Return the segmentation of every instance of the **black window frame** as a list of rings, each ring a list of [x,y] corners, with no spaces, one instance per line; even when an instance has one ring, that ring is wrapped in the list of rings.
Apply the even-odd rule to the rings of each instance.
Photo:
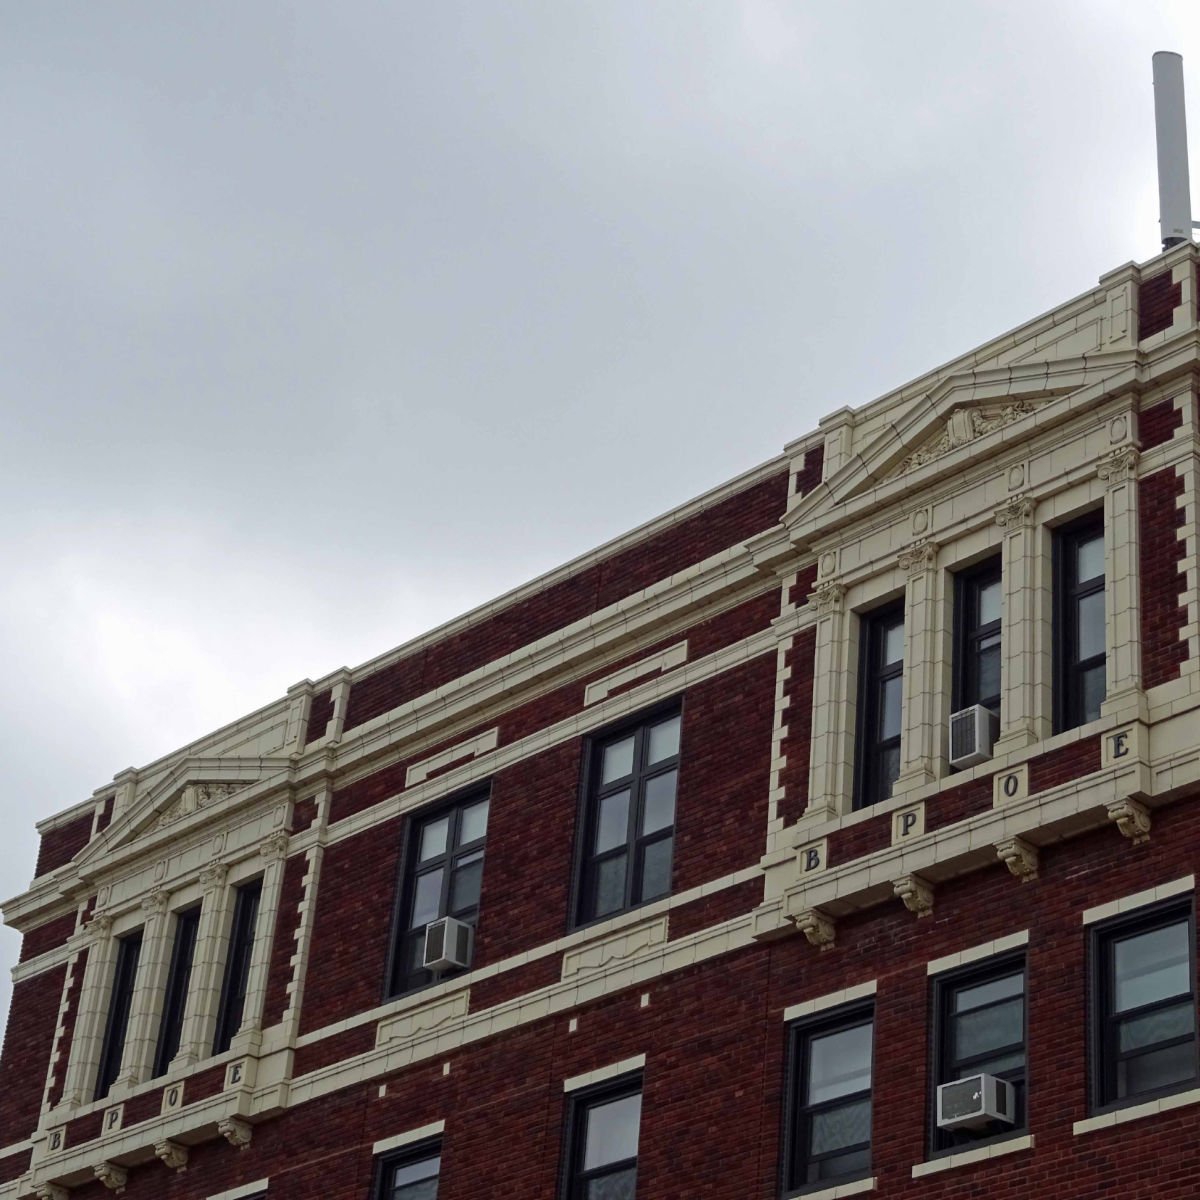
[[[379,1156],[376,1160],[371,1194],[374,1200],[393,1200],[395,1189],[394,1175],[398,1168],[410,1166],[434,1159],[438,1160],[438,1177],[440,1182],[440,1165],[442,1154],[442,1138],[434,1137],[410,1144]]]
[[[227,952],[213,1043],[212,1054],[217,1055],[227,1052],[242,1023],[250,968],[257,935],[258,918],[261,906],[263,878],[259,876],[235,887],[234,911]]]
[[[874,1115],[875,1053],[875,1004],[873,999],[827,1010],[788,1024],[785,1064],[781,1174],[781,1194],[785,1197],[794,1197],[871,1177]],[[812,1105],[803,1102],[808,1082],[808,1047],[816,1040],[867,1024],[871,1025],[872,1060],[870,1085],[866,1089]],[[866,1143],[838,1150],[838,1155],[865,1148],[868,1160],[863,1168],[832,1176],[809,1178],[813,1162],[834,1156],[830,1154],[810,1158],[807,1153],[809,1115],[812,1111],[859,1103],[864,1096],[871,1102],[871,1136]]]
[[[419,876],[440,869],[444,872],[436,920],[449,915],[477,927],[482,897],[483,873],[486,868],[487,829],[482,837],[467,843],[458,843],[463,812],[484,800],[489,803],[488,823],[490,828],[491,786],[474,786],[412,813],[406,821],[400,857],[401,869],[395,892],[384,992],[385,1000],[415,992],[461,972],[447,970],[436,973],[422,969],[410,971],[406,969],[405,945],[417,931],[417,926],[409,926],[406,915],[410,912]],[[482,852],[480,871],[480,897],[474,905],[450,909],[449,904],[456,863]],[[450,817],[445,852],[422,863],[419,858],[423,829],[446,816]]]
[[[615,917],[671,895],[674,887],[675,842],[678,826],[678,804],[682,776],[684,705],[678,696],[593,733],[585,741],[581,772],[582,779],[576,826],[577,830],[569,929],[580,928]],[[647,782],[672,771],[676,774],[674,809],[672,823],[643,836],[639,832],[642,823]],[[592,852],[603,798],[630,789],[625,842],[598,854]],[[623,854],[626,858],[623,905],[597,915],[590,904],[597,864]],[[672,842],[667,891],[646,898],[640,889],[645,848],[669,838]],[[633,772],[602,785],[600,780],[605,748],[632,735],[634,739]],[[674,755],[646,765],[650,729],[672,718],[679,720],[679,744]]]
[[[888,779],[884,788],[882,766],[883,756],[894,748],[897,753],[897,772],[900,768],[903,732],[903,683],[901,683],[901,729],[894,737],[885,738],[879,736],[882,713],[881,696],[885,684],[896,678],[903,680],[907,647],[904,600],[900,599],[863,614],[860,621],[857,722],[853,808],[859,810],[885,801],[891,797],[893,780]],[[897,627],[901,629],[903,646],[902,658],[897,662],[887,663],[883,661],[888,631]]]
[[[1003,593],[1001,589],[1001,615],[994,620],[986,623],[979,621],[979,602],[982,589],[996,582],[1003,589],[1002,559],[998,554],[982,563],[955,574],[954,644],[955,648],[952,690],[952,707],[954,712],[980,703],[999,715],[1002,689],[1003,655]],[[979,690],[980,643],[993,637],[1000,637],[1000,688],[994,695],[982,696]]]
[[[1090,926],[1088,941],[1088,1035],[1089,1095],[1091,1111],[1096,1114],[1120,1109],[1195,1088],[1200,1080],[1200,1022],[1197,1017],[1196,948],[1196,922],[1193,896],[1136,910]],[[1117,1015],[1115,1008],[1115,944],[1182,922],[1186,922],[1189,957],[1188,977],[1193,1026],[1189,1038],[1166,1039],[1141,1049],[1144,1053],[1191,1041],[1192,1074],[1189,1078],[1158,1088],[1118,1095],[1117,1068],[1122,1057],[1118,1047],[1119,1024],[1179,1003],[1182,993]],[[1127,1053],[1126,1059],[1139,1056]]]
[[[1106,668],[1107,643],[1102,653],[1079,659],[1079,629],[1075,615],[1077,602],[1096,593],[1104,595],[1106,629],[1108,605],[1106,593],[1107,573],[1080,581],[1075,576],[1076,553],[1080,545],[1098,536],[1106,548],[1107,534],[1101,509],[1053,530],[1053,573],[1054,595],[1053,618],[1054,641],[1053,656],[1053,729],[1056,734],[1084,725],[1082,675],[1098,666]]]
[[[139,927],[117,938],[117,950],[104,1034],[93,1099],[100,1100],[107,1096],[120,1073],[136,985],[145,927]]]
[[[929,1154],[934,1157],[1023,1135],[1028,1127],[1027,1087],[1029,1066],[1029,982],[1027,956],[1022,951],[989,959],[935,976],[932,981],[932,1009],[929,1104]],[[991,1131],[942,1130],[937,1127],[937,1086],[980,1072],[970,1068],[1006,1050],[1010,1052],[1018,1045],[1024,1057],[1021,1066],[990,1073],[1015,1086],[1016,1120],[1010,1125],[998,1126]],[[962,991],[1018,974],[1022,976],[1022,1036],[1020,1042],[992,1049],[988,1056],[976,1055],[961,1060],[955,1058],[953,1050],[953,1007],[955,996]],[[974,1011],[995,1005],[984,1005]]]
[[[165,1074],[179,1049],[198,934],[202,905],[197,903],[176,913],[171,957],[155,1049],[151,1078],[157,1078]]]
[[[610,1174],[633,1167],[635,1178],[640,1155],[641,1121],[645,1106],[639,1109],[639,1151],[634,1157],[603,1164],[589,1173],[583,1167],[586,1146],[587,1115],[590,1110],[635,1095],[644,1099],[644,1080],[641,1072],[636,1072],[568,1093],[566,1099],[561,1175],[559,1191],[560,1200],[586,1200],[588,1183],[602,1174]]]

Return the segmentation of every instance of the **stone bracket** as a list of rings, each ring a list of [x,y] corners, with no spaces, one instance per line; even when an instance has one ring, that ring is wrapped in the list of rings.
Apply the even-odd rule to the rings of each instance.
[[[1038,849],[1020,837],[1015,836],[994,843],[998,859],[1005,864],[1012,875],[1025,883],[1035,880],[1038,875]]]
[[[218,1133],[232,1145],[240,1150],[247,1148],[250,1144],[252,1138],[253,1128],[247,1121],[240,1117],[233,1116],[222,1119],[218,1124]]]
[[[797,929],[804,934],[810,944],[824,951],[831,949],[835,946],[836,924],[832,918],[816,909],[809,909],[797,914],[793,919]]]
[[[94,1176],[107,1188],[118,1193],[124,1192],[128,1179],[128,1173],[126,1169],[112,1162],[105,1161],[94,1165],[93,1170]]]
[[[1135,845],[1147,842],[1150,836],[1151,820],[1150,811],[1141,803],[1128,797],[1114,802],[1107,806],[1107,817],[1116,824],[1121,834],[1130,839],[1131,843]]]
[[[39,1200],[69,1200],[70,1194],[66,1188],[50,1183],[43,1183],[36,1185],[36,1194]]]
[[[168,1139],[165,1139],[156,1143],[154,1148],[156,1156],[170,1169],[178,1171],[185,1170],[188,1162],[189,1152],[186,1146]]]
[[[933,888],[927,881],[914,874],[910,874],[893,881],[893,893],[902,900],[906,908],[918,918],[926,917],[932,913],[934,897]]]

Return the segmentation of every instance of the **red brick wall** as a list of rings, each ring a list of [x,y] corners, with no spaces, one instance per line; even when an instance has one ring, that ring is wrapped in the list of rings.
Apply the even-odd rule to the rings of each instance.
[[[23,1150],[0,1158],[0,1183],[8,1182],[18,1178],[28,1169],[31,1157],[31,1151]]]
[[[1171,272],[1167,271],[1141,282],[1138,287],[1138,340],[1142,340],[1170,327],[1173,322],[1175,308],[1182,303],[1181,284],[1171,282]]]
[[[1099,736],[1085,738],[1030,760],[1029,767],[1029,794],[1037,794],[1069,781],[1099,771],[1101,763],[1101,749]]]
[[[794,491],[796,495],[803,497],[812,491],[822,481],[824,452],[824,444],[822,443],[807,450],[802,467],[796,474]]]
[[[287,986],[291,978],[291,958],[296,950],[295,933],[299,923],[298,907],[303,895],[303,880],[307,867],[307,855],[301,854],[287,859],[281,892],[279,913],[275,926],[263,1016],[263,1026],[268,1027],[282,1020],[287,1001]]]
[[[1180,665],[1188,658],[1188,643],[1179,639],[1180,632],[1187,623],[1187,610],[1181,599],[1186,586],[1186,575],[1179,565],[1184,555],[1185,545],[1176,535],[1185,522],[1185,511],[1176,505],[1177,498],[1183,494],[1184,481],[1172,468],[1138,480],[1140,579],[1143,683],[1148,689],[1178,677]]]
[[[746,882],[725,888],[708,896],[673,908],[669,915],[669,937],[672,942],[750,912],[763,901],[763,884],[761,878],[754,878]]]
[[[818,569],[818,565],[815,561],[799,569],[796,580],[789,592],[788,601],[798,607],[805,605],[815,588]]]
[[[106,830],[111,822],[115,800],[115,794],[109,794],[103,801],[99,815],[97,819],[96,832],[99,833]]]
[[[35,927],[24,934],[18,961],[22,963],[63,945],[74,932],[76,923],[76,914],[72,912]]]
[[[0,1144],[7,1145],[23,1139],[37,1126],[66,971],[64,964],[14,984],[0,1063],[0,1132]]]
[[[45,833],[42,837],[35,872],[35,879],[69,862],[90,840],[94,814],[90,812]]]
[[[317,741],[325,735],[328,722],[332,719],[334,711],[334,705],[332,689],[326,689],[312,697],[305,737],[305,744]]]
[[[521,601],[352,684],[345,728],[349,730],[401,704],[569,624],[766,529],[780,517],[786,504],[787,475],[783,472],[727,498],[657,534]]]
[[[66,1008],[63,1018],[63,1034],[58,1048],[59,1056],[55,1069],[55,1078],[49,1094],[49,1100],[52,1107],[61,1100],[65,1087],[67,1068],[78,1014],[79,1002],[88,959],[89,951],[85,949],[79,955],[72,972],[72,983],[68,991]]]
[[[783,717],[788,731],[780,748],[787,761],[780,774],[785,793],[779,807],[779,815],[786,824],[792,824],[802,816],[809,799],[809,787],[816,634],[815,627],[798,633],[785,656],[791,675],[785,684],[789,703]]]
[[[1137,419],[1138,438],[1143,451],[1151,449],[1172,439],[1176,430],[1183,425],[1183,413],[1176,408],[1173,401],[1165,401],[1139,412]]]

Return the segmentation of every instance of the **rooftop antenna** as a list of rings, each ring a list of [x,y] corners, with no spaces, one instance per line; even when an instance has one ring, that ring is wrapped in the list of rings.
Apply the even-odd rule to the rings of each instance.
[[[1160,51],[1153,54],[1153,69],[1161,238],[1164,251],[1192,239],[1192,229],[1200,226],[1192,220],[1191,209],[1182,57],[1175,52]]]

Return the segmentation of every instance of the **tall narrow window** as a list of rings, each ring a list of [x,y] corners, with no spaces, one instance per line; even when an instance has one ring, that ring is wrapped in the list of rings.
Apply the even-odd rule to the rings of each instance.
[[[566,1200],[632,1200],[635,1195],[642,1092],[639,1078],[578,1094],[572,1098],[568,1122],[569,1164]]]
[[[142,942],[143,930],[138,930],[118,939],[116,963],[94,1098],[98,1100],[106,1096],[119,1075],[123,1056]]]
[[[934,985],[935,1030],[933,1064],[934,1086],[930,1093],[936,1115],[936,1086],[986,1072],[1013,1085],[1015,1097],[1015,1120],[995,1122],[977,1129],[948,1131],[938,1130],[933,1121],[933,1151],[947,1150],[969,1142],[1002,1136],[1025,1128],[1026,1037],[1025,1018],[1025,972],[1023,959],[1009,958],[936,979]]]
[[[1197,1031],[1193,918],[1190,906],[1173,905],[1096,927],[1093,931],[1093,1106],[1113,1106],[1195,1085],[1197,1078]]]
[[[670,893],[681,719],[677,711],[665,715],[661,713],[591,742],[583,835],[578,918],[583,923],[638,906]]]
[[[213,1053],[220,1054],[227,1050],[242,1024],[250,966],[253,950],[262,883],[260,878],[236,888],[232,928],[222,988]]]
[[[165,1073],[179,1049],[198,930],[201,907],[197,905],[176,915],[174,939],[167,983],[154,1060],[153,1078]]]
[[[953,707],[957,710],[980,704],[999,714],[1001,687],[1001,562],[997,559],[956,577],[956,618],[955,693]]]
[[[790,1033],[788,1113],[785,1135],[785,1188],[790,1195],[821,1183],[862,1177],[869,1172],[871,1159],[873,1024],[873,1009],[857,1007],[794,1026]]]
[[[447,915],[473,925],[478,918],[489,811],[488,793],[475,792],[448,807],[441,807],[427,816],[414,817],[410,826],[404,876],[400,892],[400,915],[393,950],[388,994],[401,994],[433,982],[433,974],[423,968],[425,931],[429,923]]]
[[[406,1148],[379,1160],[376,1176],[377,1182],[375,1193],[376,1200],[437,1200],[441,1152],[439,1143],[426,1143]]]
[[[904,612],[901,604],[864,616],[861,627],[858,753],[856,757],[856,808],[865,807],[889,798],[900,769],[904,653]]]
[[[1055,724],[1058,731],[1070,729],[1097,719],[1106,693],[1105,549],[1102,519],[1097,515],[1058,531],[1055,542],[1056,571]]]

